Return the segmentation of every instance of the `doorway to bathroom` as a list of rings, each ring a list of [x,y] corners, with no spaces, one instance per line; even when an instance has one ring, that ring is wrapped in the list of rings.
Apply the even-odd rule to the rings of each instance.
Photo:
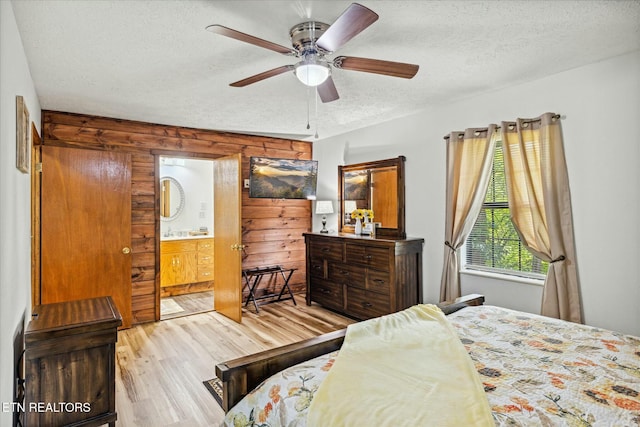
[[[164,320],[214,310],[214,279],[215,275],[214,256],[214,176],[213,171],[214,161],[206,159],[159,156],[160,238],[160,319]]]

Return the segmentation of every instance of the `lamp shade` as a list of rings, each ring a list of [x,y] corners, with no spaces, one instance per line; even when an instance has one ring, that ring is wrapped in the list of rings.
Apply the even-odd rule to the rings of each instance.
[[[315,214],[331,214],[335,211],[333,211],[333,206],[332,201],[317,201],[316,204]]]
[[[295,65],[295,74],[302,83],[308,86],[317,86],[324,82],[329,77],[330,71],[328,64],[312,59],[308,60],[305,60]]]
[[[344,204],[345,214],[349,214],[355,210],[357,209],[357,205],[356,201],[352,200],[345,200]]]

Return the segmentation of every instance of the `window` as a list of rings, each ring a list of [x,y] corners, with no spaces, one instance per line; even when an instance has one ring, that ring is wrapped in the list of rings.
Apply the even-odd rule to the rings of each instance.
[[[523,246],[510,218],[508,202],[502,142],[497,140],[490,180],[484,203],[477,220],[466,242],[466,268],[527,277],[542,278],[547,272],[548,264],[535,256]]]

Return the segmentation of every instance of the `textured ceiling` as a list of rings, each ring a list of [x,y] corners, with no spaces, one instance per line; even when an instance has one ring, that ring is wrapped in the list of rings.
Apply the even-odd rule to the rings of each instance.
[[[350,1],[50,1],[13,0],[12,4],[42,108],[198,128],[273,135],[312,140],[317,123],[320,139],[414,113],[425,107],[532,80],[614,56],[640,49],[640,1],[360,1],[379,15],[380,19],[331,56],[346,55],[419,64],[419,73],[411,80],[337,69],[332,74],[341,99],[327,104],[318,103],[316,116],[314,91],[308,91],[290,72],[241,88],[229,87],[229,83],[286,64],[294,64],[296,59],[208,32],[206,25],[219,24],[289,47],[289,28],[310,18],[331,24],[349,5]],[[306,129],[308,113],[311,117],[311,130]]]

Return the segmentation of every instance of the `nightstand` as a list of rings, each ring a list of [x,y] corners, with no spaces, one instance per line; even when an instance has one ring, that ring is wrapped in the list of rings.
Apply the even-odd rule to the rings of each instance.
[[[122,318],[110,296],[36,306],[25,333],[25,417],[27,426],[95,426],[108,423],[113,427],[117,418],[115,407],[115,347],[117,340],[117,329],[122,323]]]

